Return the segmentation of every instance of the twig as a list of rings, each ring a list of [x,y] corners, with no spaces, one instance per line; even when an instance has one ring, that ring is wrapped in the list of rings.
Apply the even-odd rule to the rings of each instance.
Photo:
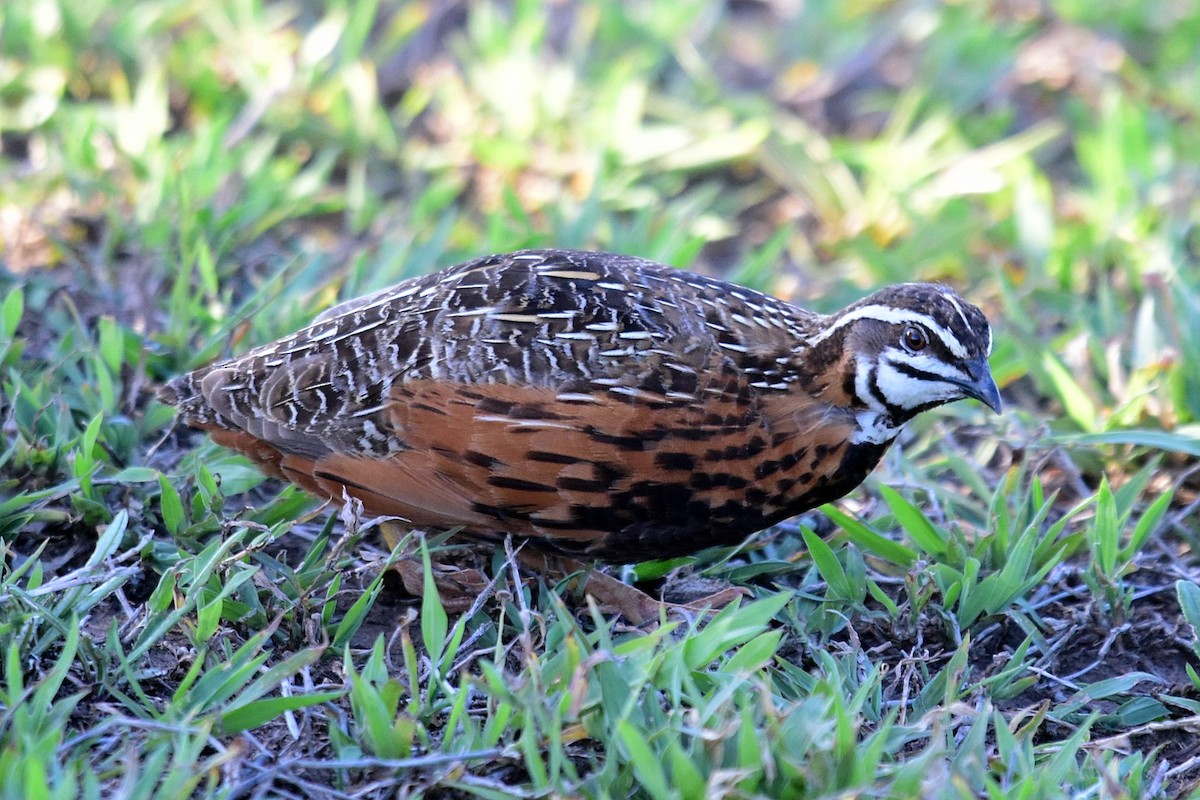
[[[1193,733],[1200,732],[1200,714],[1177,719],[1151,722],[1105,738],[1093,740],[1086,746],[1097,748],[1114,748],[1123,741],[1131,737],[1173,730],[1187,730]]]

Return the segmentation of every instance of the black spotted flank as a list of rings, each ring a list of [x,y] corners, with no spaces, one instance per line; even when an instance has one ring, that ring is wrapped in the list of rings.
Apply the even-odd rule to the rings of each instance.
[[[463,458],[466,462],[489,469],[493,469],[498,465],[504,464],[500,460],[486,454],[473,450],[468,450],[463,453]]]
[[[551,493],[557,491],[556,487],[532,481],[504,476],[491,476],[487,479],[489,485],[499,488],[533,492],[544,492]]]
[[[667,431],[660,429],[633,432],[629,435],[623,435],[611,434],[590,426],[585,429],[586,434],[594,441],[601,444],[611,445],[621,450],[628,451],[645,451],[651,443],[656,442],[667,436]]]
[[[557,488],[565,491],[569,491],[591,493],[600,493],[608,491],[611,485],[608,481],[597,479],[590,479],[567,476],[557,478],[556,483]]]
[[[577,463],[580,459],[576,456],[539,450],[531,450],[526,453],[526,458],[531,461],[546,463],[569,464]]]
[[[489,397],[484,397],[478,403],[476,407],[478,411],[485,414],[500,415],[508,415],[514,405],[513,403]]]
[[[695,469],[695,460],[693,456],[689,454],[681,452],[660,452],[656,454],[655,461],[656,465],[666,470],[680,470],[691,471]]]

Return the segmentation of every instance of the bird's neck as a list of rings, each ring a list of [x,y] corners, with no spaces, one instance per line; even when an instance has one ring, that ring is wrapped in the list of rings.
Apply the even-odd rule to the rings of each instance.
[[[854,353],[852,347],[847,346],[844,332],[839,332],[797,352],[796,368],[801,378],[797,382],[813,399],[854,419],[853,426],[847,437],[851,444],[887,445],[896,437],[909,417],[880,402],[869,384],[873,374],[868,364],[860,363],[863,357]]]
[[[882,444],[890,442],[894,439],[911,416],[898,407],[887,402],[878,386],[876,368],[861,354],[853,357],[847,356],[844,366],[845,376],[843,383],[848,389],[848,405],[854,412],[857,423],[857,431],[851,435],[850,442],[857,444]]]
[[[865,408],[855,412],[857,430],[851,434],[849,441],[853,444],[866,444],[879,445],[891,443],[902,429],[905,422],[897,422],[888,414],[872,408]]]

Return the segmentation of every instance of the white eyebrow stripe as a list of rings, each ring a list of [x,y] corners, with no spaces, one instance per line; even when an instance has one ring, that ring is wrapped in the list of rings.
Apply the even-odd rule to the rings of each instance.
[[[945,292],[942,296],[952,304],[962,320],[967,331],[973,334],[974,332],[969,320],[955,295],[949,292]]]
[[[937,335],[952,354],[961,359],[967,359],[967,351],[958,340],[930,316],[914,311],[883,305],[868,305],[856,309],[842,316],[832,325],[808,341],[809,346],[814,345],[828,338],[838,330],[860,319],[872,319],[890,324],[919,323]]]

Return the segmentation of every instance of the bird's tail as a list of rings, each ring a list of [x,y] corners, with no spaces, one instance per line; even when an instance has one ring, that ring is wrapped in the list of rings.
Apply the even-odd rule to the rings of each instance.
[[[204,368],[174,378],[157,390],[157,398],[162,402],[178,408],[180,418],[189,425],[201,425],[212,420],[215,413],[202,391],[202,380],[211,370]]]

